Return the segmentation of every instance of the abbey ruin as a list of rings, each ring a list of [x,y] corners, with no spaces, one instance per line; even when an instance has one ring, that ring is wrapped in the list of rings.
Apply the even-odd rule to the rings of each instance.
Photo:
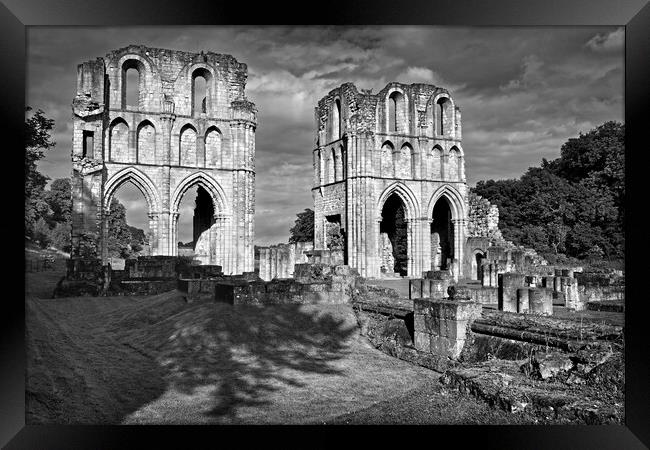
[[[457,278],[467,272],[465,261],[468,212],[460,110],[446,89],[424,84],[407,85],[393,82],[376,94],[359,90],[351,83],[344,84],[320,100],[316,109],[317,133],[316,148],[313,152],[315,231],[314,245],[316,250],[333,248],[332,236],[342,235],[343,260],[366,277],[397,274],[402,276],[417,277],[430,270],[451,270]]]
[[[77,91],[73,104],[72,188],[73,192],[72,239],[73,256],[82,256],[88,245],[96,244],[96,251],[104,263],[108,260],[106,241],[106,220],[114,193],[129,180],[144,194],[148,209],[151,255],[177,256],[179,205],[189,189],[198,186],[193,235],[197,258],[202,264],[221,265],[225,274],[239,274],[253,270],[255,174],[254,161],[255,151],[256,107],[245,96],[247,66],[231,56],[209,52],[191,53],[132,45],[78,66]]]
[[[460,109],[447,89],[429,84],[392,82],[376,93],[345,82],[315,104],[315,145],[304,150],[313,163],[314,240],[254,248],[255,158],[256,107],[244,95],[248,67],[231,56],[211,52],[191,53],[132,45],[78,65],[77,92],[73,101],[72,200],[72,252],[66,275],[57,284],[53,297],[149,295],[175,291],[182,303],[211,302],[238,305],[349,305],[360,331],[374,347],[394,357],[444,373],[440,381],[471,392],[511,412],[526,409],[599,423],[620,422],[622,415],[622,375],[615,379],[615,400],[601,401],[591,388],[601,382],[590,371],[607,363],[617,371],[622,361],[622,327],[615,324],[578,325],[574,313],[594,308],[622,308],[625,284],[623,275],[582,272],[582,267],[552,266],[532,250],[505,240],[499,231],[499,208],[469,191],[466,181]],[[108,219],[113,198],[122,185],[132,182],[145,198],[148,210],[150,255],[123,260],[123,268],[114,264],[108,249]],[[180,258],[178,224],[181,202],[195,187],[192,258]]]

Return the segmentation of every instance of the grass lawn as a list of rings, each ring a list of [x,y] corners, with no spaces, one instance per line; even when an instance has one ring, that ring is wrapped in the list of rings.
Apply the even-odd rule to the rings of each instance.
[[[438,381],[440,374],[391,357],[375,349],[359,333],[355,315],[349,305],[297,305],[249,307],[209,303],[186,304],[177,291],[146,297],[86,297],[53,299],[47,298],[60,276],[49,272],[27,273],[26,324],[27,362],[26,387],[26,423],[225,424],[253,423],[258,424],[350,423],[356,424],[417,423],[440,424],[475,423],[530,423],[530,418],[493,409],[472,397],[444,388]]]

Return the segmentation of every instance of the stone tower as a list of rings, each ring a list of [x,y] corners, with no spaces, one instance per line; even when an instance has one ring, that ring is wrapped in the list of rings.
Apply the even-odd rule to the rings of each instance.
[[[314,236],[314,249],[332,249],[332,239],[343,240],[344,262],[359,270],[360,274],[367,277],[402,276],[419,277],[428,270],[449,270],[457,277],[463,276],[468,209],[460,110],[446,89],[426,84],[404,84],[393,82],[376,94],[358,89],[351,83],[345,83],[320,100],[315,108],[317,132],[316,147],[313,151],[314,177],[312,193],[315,213]]]
[[[77,92],[72,104],[73,114],[72,186],[73,198],[72,234],[73,256],[82,254],[88,242],[96,242],[97,253],[104,261],[108,257],[106,245],[106,219],[113,196],[124,182],[132,182],[142,193],[147,203],[152,255],[177,255],[179,205],[187,191],[198,186],[207,193],[200,219],[195,219],[195,243],[200,240],[204,254],[200,255],[203,263],[222,265],[225,274],[237,274],[253,270],[255,152],[256,108],[244,95],[248,67],[231,56],[211,52],[192,53],[132,45],[78,65]],[[206,219],[206,211],[213,216]]]

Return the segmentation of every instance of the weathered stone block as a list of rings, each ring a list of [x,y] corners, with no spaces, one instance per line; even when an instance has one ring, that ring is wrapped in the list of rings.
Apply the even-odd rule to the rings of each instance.
[[[422,284],[423,286],[425,280],[421,279],[410,279],[409,282],[409,298],[412,299],[416,299],[423,298],[422,291]]]
[[[525,276],[521,274],[511,273],[506,273],[502,274],[499,274],[498,281],[498,306],[499,310],[510,312],[517,312],[517,289],[524,286]]]
[[[529,288],[529,298],[530,312],[539,314],[552,315],[553,313],[553,293],[550,289],[544,288]]]

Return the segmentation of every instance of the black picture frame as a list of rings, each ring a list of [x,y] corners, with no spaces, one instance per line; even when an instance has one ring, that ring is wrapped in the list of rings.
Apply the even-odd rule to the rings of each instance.
[[[24,120],[26,65],[26,27],[40,25],[90,26],[149,25],[290,24],[403,24],[499,26],[590,26],[613,25],[625,26],[626,234],[626,413],[625,426],[521,426],[411,427],[365,427],[344,430],[363,433],[365,443],[397,438],[402,446],[442,446],[446,439],[455,447],[494,448],[565,448],[634,449],[650,447],[650,390],[650,347],[645,324],[649,302],[644,297],[645,251],[648,240],[643,228],[644,183],[645,132],[650,129],[647,111],[650,80],[650,7],[645,0],[552,0],[483,2],[470,0],[455,0],[415,3],[360,1],[353,4],[303,3],[291,6],[270,2],[259,5],[233,2],[194,0],[175,1],[25,0],[3,0],[0,6],[2,75],[2,99],[0,110],[6,172],[2,174],[5,220],[0,223],[5,239],[5,281],[0,348],[2,367],[0,407],[0,443],[8,449],[29,448],[130,448],[167,447],[190,448],[223,446],[226,434],[236,435],[238,447],[259,439],[273,438],[282,440],[283,446],[318,447],[342,444],[339,427],[233,427],[25,426],[24,408],[25,390],[25,338],[23,293],[19,281],[25,274],[21,262],[23,253],[20,212],[25,208],[17,188],[22,178],[20,170],[10,168],[12,163],[20,168],[24,146],[21,132]]]

